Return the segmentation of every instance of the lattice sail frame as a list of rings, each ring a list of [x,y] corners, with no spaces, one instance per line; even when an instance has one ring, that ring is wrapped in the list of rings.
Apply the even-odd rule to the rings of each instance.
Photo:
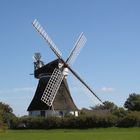
[[[51,76],[47,85],[41,98],[41,100],[49,106],[52,106],[52,104],[56,95],[57,92],[59,88],[64,77],[64,76],[61,70],[56,68],[55,68]]]
[[[67,64],[71,65],[75,60],[79,54],[81,50],[85,44],[87,40],[83,33],[84,32],[82,32],[79,37],[74,46],[74,47],[70,53],[70,54],[66,61]]]
[[[38,33],[39,31],[39,33],[48,44],[51,49],[57,56],[57,57],[61,58],[62,54],[60,50],[57,48],[55,44],[46,32],[38,21],[35,19],[32,24],[34,28],[35,28]]]

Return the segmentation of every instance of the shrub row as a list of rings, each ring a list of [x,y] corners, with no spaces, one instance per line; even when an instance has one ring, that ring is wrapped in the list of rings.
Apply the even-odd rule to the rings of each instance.
[[[12,128],[32,129],[46,129],[69,128],[79,128],[77,129],[84,128],[82,129],[86,128],[103,127],[109,127],[114,126],[116,122],[115,123],[116,119],[115,118],[111,116],[101,117],[91,116],[93,117],[80,116],[82,117],[65,117],[61,118],[57,117],[51,117],[47,118],[35,117],[20,118],[16,123],[17,124],[13,123]]]
[[[140,127],[140,112],[134,111],[130,112],[128,112],[127,115],[126,114],[123,118],[119,118],[117,122],[117,126],[120,127]]]
[[[11,122],[12,125],[10,126],[14,129],[50,129],[65,128],[69,128],[82,129],[89,128],[108,127],[133,127],[135,126],[140,127],[140,112],[132,112],[134,113],[128,112],[127,115],[121,118],[119,118],[116,116],[111,114],[103,116],[90,116],[68,117],[61,117],[63,118],[55,117],[44,118],[40,117],[24,117],[20,118],[16,121],[15,122]]]

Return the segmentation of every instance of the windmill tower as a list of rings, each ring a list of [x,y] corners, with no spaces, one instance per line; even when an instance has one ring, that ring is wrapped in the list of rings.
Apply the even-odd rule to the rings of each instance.
[[[74,103],[72,98],[70,92],[67,82],[66,78],[63,79],[58,91],[54,100],[53,105],[50,106],[46,104],[40,100],[48,82],[55,68],[58,68],[59,62],[59,60],[57,59],[45,65],[41,65],[43,66],[39,67],[40,62],[42,62],[43,61],[39,60],[37,65],[36,62],[38,61],[34,62],[34,64],[35,68],[34,73],[35,78],[39,79],[38,85],[34,96],[28,108],[29,114],[31,116],[53,116],[51,115],[59,116],[63,116],[69,114],[73,114],[77,116],[77,110],[78,110],[75,104]],[[36,58],[35,56],[34,58]]]
[[[72,114],[76,116],[78,116],[78,110],[72,99],[66,78],[68,74],[69,70],[90,92],[102,103],[104,103],[102,101],[84,81],[80,77],[70,66],[77,56],[84,45],[86,41],[86,39],[83,33],[81,33],[72,50],[66,61],[63,59],[61,53],[56,46],[49,36],[42,27],[36,19],[32,24],[33,26],[36,30],[41,35],[53,52],[54,52],[58,59],[55,60],[45,65],[44,64],[41,60],[41,56],[39,53],[35,53],[34,57],[34,76],[39,79],[38,87],[37,88],[34,96],[27,110],[28,111],[30,116],[53,116],[51,115],[60,116],[64,116],[68,114]]]

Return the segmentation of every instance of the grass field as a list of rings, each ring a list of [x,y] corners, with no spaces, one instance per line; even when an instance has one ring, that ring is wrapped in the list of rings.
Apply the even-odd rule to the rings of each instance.
[[[65,129],[57,130],[8,130],[5,132],[0,131],[0,140],[140,140],[140,128],[102,128],[98,128],[100,129],[95,129],[77,130],[69,130]]]

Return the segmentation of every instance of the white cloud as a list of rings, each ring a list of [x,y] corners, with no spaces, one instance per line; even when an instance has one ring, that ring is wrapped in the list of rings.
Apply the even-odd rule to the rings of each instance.
[[[3,90],[0,90],[0,94],[9,93],[13,93],[24,92],[28,93],[26,92],[34,92],[35,91],[35,87],[22,87],[20,88],[15,88]]]
[[[14,88],[13,91],[16,92],[34,92],[35,90],[35,88],[33,87],[25,87],[21,88]]]
[[[109,92],[107,93],[112,92],[114,91],[114,88],[110,87],[107,87],[105,86],[101,88],[101,91],[104,92]]]

